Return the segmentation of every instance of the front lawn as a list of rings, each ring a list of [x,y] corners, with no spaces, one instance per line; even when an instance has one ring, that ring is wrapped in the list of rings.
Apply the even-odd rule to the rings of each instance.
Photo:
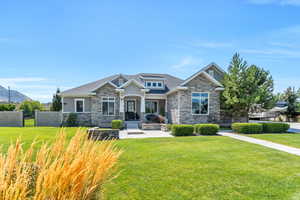
[[[267,140],[273,142],[281,144],[286,145],[293,147],[300,148],[300,134],[293,133],[290,133],[286,134],[262,134],[246,135],[252,137],[259,139]]]
[[[176,199],[180,200],[195,199],[299,199],[300,195],[300,157],[256,145],[234,140],[230,138],[218,136],[200,136],[198,137],[166,138],[144,139],[130,139],[117,141],[117,146],[124,151],[119,162],[119,176],[111,182],[105,186],[104,199],[146,199]],[[0,142],[7,146],[11,140],[15,140],[20,134],[27,147],[34,138],[38,137],[39,140],[51,140],[59,129],[55,128],[42,127],[42,128],[29,127],[27,128],[0,128]],[[69,137],[77,130],[74,128],[67,128]]]

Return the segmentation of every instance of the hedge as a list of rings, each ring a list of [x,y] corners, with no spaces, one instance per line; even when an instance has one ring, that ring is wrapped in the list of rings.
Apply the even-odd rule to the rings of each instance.
[[[123,121],[121,120],[112,120],[112,129],[122,129],[123,127]]]
[[[219,125],[215,124],[197,124],[193,127],[195,128],[195,133],[197,133],[203,135],[216,135],[219,130]]]
[[[172,135],[177,136],[190,136],[194,135],[193,132],[194,134],[194,129],[193,125],[172,125],[172,132],[171,130]]]
[[[237,133],[252,134],[258,134],[263,132],[263,125],[258,123],[233,123],[232,126],[233,131]]]
[[[266,133],[283,133],[287,132],[290,127],[290,125],[285,123],[262,123],[263,128],[263,132]]]

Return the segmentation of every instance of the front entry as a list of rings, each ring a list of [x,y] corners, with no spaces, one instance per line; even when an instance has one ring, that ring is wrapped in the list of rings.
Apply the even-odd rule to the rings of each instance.
[[[138,120],[139,118],[139,117],[136,111],[136,101],[134,100],[128,100],[126,101],[126,105],[125,120],[127,121]]]

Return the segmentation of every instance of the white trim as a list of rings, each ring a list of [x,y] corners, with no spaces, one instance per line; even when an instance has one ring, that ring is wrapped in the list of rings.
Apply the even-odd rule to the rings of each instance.
[[[166,78],[160,77],[143,77],[141,74],[139,77],[144,80],[166,80]]]
[[[90,97],[96,95],[96,93],[92,92],[93,93],[79,94],[65,94],[65,95],[61,93],[59,93],[59,96],[64,97],[68,97],[72,98],[76,97],[74,98],[79,97],[77,98]]]
[[[97,90],[102,87],[106,85],[107,84],[109,84],[114,87],[117,88],[117,86],[113,83],[111,81],[107,81],[103,83],[98,86],[91,91],[93,91]]]
[[[116,114],[116,98],[113,96],[105,96],[101,97],[101,109],[102,113],[101,111],[102,116],[109,116],[109,117],[117,115]],[[108,98],[108,101],[104,101],[106,102],[110,103],[108,102],[113,102],[114,104],[114,111],[113,115],[109,115],[109,103],[108,106],[108,114],[106,115],[103,113],[103,101],[104,103],[103,99],[106,98]],[[115,99],[112,101],[111,99],[110,101],[109,98],[111,98]]]
[[[222,87],[219,87],[214,90],[216,91],[224,91],[226,89]]]
[[[62,109],[61,111],[63,114],[64,110],[64,97],[61,97],[62,105]]]
[[[205,71],[210,68],[213,67],[214,67],[220,71],[221,72],[225,74],[227,73],[220,67],[220,66],[213,62],[211,63],[204,68],[203,71]]]
[[[143,85],[134,79],[130,79],[132,80],[129,80],[122,85],[117,88],[119,89],[123,89],[121,88],[126,87],[133,82],[134,83],[138,86],[144,89],[145,88],[144,85]]]
[[[223,85],[218,81],[212,77],[207,73],[204,71],[202,70],[198,72],[193,75],[183,82],[181,85],[182,86],[186,85],[188,83],[195,78],[202,74],[212,82],[218,86],[222,87]]]
[[[197,116],[205,116],[209,115],[210,111],[210,107],[209,109],[210,103],[210,92],[192,92],[191,95],[191,114]],[[192,103],[193,105],[192,99],[193,101],[193,94],[208,94],[208,107],[207,114],[203,114],[199,113],[200,114],[195,114],[193,113],[193,109],[192,105],[193,107]],[[201,102],[201,97],[200,99],[200,104]]]
[[[147,99],[160,99],[164,100],[168,97],[164,94],[146,94],[145,97]]]
[[[75,111],[74,109],[75,113],[84,113],[85,111],[85,99],[74,99],[74,105]],[[77,112],[77,101],[82,101],[83,103],[83,111],[81,112]]]
[[[173,89],[166,93],[166,95],[168,95],[174,92],[181,90],[187,90],[188,88],[189,87],[178,86],[177,87]]]

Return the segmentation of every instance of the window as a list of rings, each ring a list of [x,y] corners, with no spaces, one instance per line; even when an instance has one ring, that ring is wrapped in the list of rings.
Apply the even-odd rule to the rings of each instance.
[[[148,113],[158,113],[158,103],[159,102],[155,101],[146,100],[145,103],[145,112]]]
[[[84,112],[84,99],[75,99],[75,112],[81,113],[79,112]]]
[[[207,93],[192,93],[192,114],[199,115],[205,115],[209,114],[209,94]]]
[[[145,86],[148,88],[158,89],[162,89],[163,87],[163,82],[161,81],[146,81]]]
[[[102,114],[107,116],[111,116],[115,115],[115,98],[113,97],[103,97],[102,100]]]
[[[210,76],[214,77],[214,70],[209,70],[208,72]]]

